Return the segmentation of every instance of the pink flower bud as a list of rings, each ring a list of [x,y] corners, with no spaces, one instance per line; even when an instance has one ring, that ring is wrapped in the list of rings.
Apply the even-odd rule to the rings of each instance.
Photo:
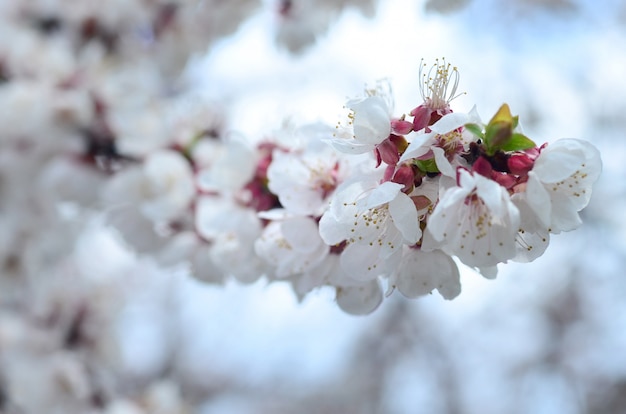
[[[383,162],[389,165],[396,165],[399,160],[399,156],[398,149],[391,139],[387,138],[382,143],[377,146],[377,151],[379,155]]]
[[[421,130],[425,128],[430,124],[432,109],[424,105],[421,105],[411,111],[410,115],[414,116],[413,125],[413,130],[417,131]]]
[[[527,175],[534,165],[534,161],[531,157],[526,154],[522,153],[515,153],[510,156],[507,162],[507,165],[510,172],[515,175],[523,176]]]
[[[395,172],[396,166],[394,165],[388,165],[385,170],[384,175],[382,181],[383,182],[391,181],[393,176]]]
[[[427,197],[423,195],[417,195],[419,196],[410,197],[413,202],[417,210],[422,210],[428,207],[433,204],[431,200]]]
[[[493,170],[492,166],[491,165],[488,160],[484,157],[480,156],[475,162],[472,167],[472,171],[477,173],[485,177],[490,178],[491,178]]]
[[[510,174],[494,172],[491,177],[499,184],[508,190],[513,188],[517,183],[517,178]]]
[[[397,149],[399,154],[401,154],[405,151],[409,144],[405,137],[401,135],[396,135],[392,134],[389,136],[389,140],[395,145]]]
[[[413,131],[413,123],[405,120],[403,119],[399,119],[397,120],[393,120],[391,121],[391,125],[392,133],[399,135],[405,135]]]
[[[391,181],[400,184],[404,185],[403,191],[406,193],[412,191],[413,187],[414,179],[414,173],[412,168],[407,165],[403,165],[402,167],[398,168],[393,177]]]

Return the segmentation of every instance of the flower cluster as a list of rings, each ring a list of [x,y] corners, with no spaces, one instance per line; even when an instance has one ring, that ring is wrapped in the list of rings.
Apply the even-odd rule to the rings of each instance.
[[[193,140],[188,144],[151,154],[140,167],[120,173],[105,194],[118,194],[156,230],[152,233],[158,240],[146,244],[159,247],[161,256],[189,260],[197,276],[217,283],[229,275],[245,283],[261,278],[288,281],[300,298],[322,285],[335,288],[337,304],[348,313],[365,314],[373,311],[394,289],[411,299],[437,290],[445,299],[453,299],[461,290],[458,266],[454,258],[489,277],[495,277],[498,263],[533,261],[547,249],[550,234],[573,230],[582,223],[578,213],[589,203],[591,188],[602,168],[598,150],[585,141],[570,138],[539,146],[521,132],[518,119],[505,103],[485,125],[474,108],[468,113],[454,112],[449,104],[456,96],[459,72],[444,61],[437,61],[429,70],[420,72],[422,102],[407,114],[394,118],[390,83],[381,81],[363,96],[346,102],[347,119],[334,127],[311,125],[284,131],[254,145],[234,136],[226,140]]]
[[[213,179],[225,188],[239,189],[220,165],[230,159],[217,154],[218,146],[242,153],[236,145],[217,143],[234,99],[223,99],[233,92],[221,86],[216,97],[207,100],[192,72],[182,69],[197,66],[194,56],[205,51],[271,6],[258,0],[127,0],[98,3],[79,0],[1,0],[0,5],[0,250],[0,412],[124,413],[187,412],[189,399],[178,388],[205,381],[187,377],[184,359],[169,351],[168,333],[181,328],[169,323],[166,309],[177,289],[159,289],[174,273],[157,267],[187,261],[200,279],[218,282],[226,273],[253,280],[263,271],[263,260],[243,262],[248,269],[234,267],[241,253],[253,255],[255,238],[262,227],[255,210],[240,209],[243,216],[259,226],[256,234],[252,225],[240,237],[251,242],[237,244],[227,223],[245,228],[245,221],[236,222],[236,213],[229,215],[232,220],[206,234],[196,229],[193,209],[207,213],[201,206],[211,193],[200,190],[196,180],[211,165]],[[127,344],[147,342],[133,333],[145,328],[163,332],[162,339],[151,341],[148,363],[128,364]],[[128,327],[134,305],[143,301],[159,311],[165,315]],[[120,248],[116,232],[103,226],[102,215],[142,257],[130,259]],[[275,41],[287,43],[300,36],[306,24],[294,24]],[[348,4],[326,1],[324,19],[338,13]],[[298,13],[298,22],[307,23],[310,15]],[[177,278],[175,287],[185,285],[185,278]],[[164,371],[177,372],[163,379]]]

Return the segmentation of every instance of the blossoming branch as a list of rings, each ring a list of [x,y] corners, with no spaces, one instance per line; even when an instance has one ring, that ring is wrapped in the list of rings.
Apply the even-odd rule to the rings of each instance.
[[[396,290],[410,299],[436,291],[449,300],[461,293],[460,273],[454,258],[493,279],[499,263],[532,261],[546,252],[551,234],[573,230],[581,224],[579,213],[589,202],[593,184],[601,172],[600,152],[588,142],[570,138],[539,145],[521,132],[518,116],[513,116],[508,105],[504,103],[487,123],[482,122],[475,107],[468,113],[454,112],[450,104],[457,95],[459,71],[443,60],[420,70],[421,103],[407,113],[396,118],[390,84],[383,80],[346,104],[347,118],[333,128],[323,125],[302,126],[254,146],[236,136],[224,141],[194,139],[149,155],[141,165],[121,172],[111,182],[107,192],[111,201],[134,200],[126,214],[146,220],[155,231],[142,233],[140,238],[153,237],[158,241],[141,241],[141,245],[157,246],[159,256],[189,261],[197,277],[217,283],[230,276],[247,283],[262,278],[289,282],[299,298],[324,285],[335,289],[337,304],[350,314],[368,314]]]

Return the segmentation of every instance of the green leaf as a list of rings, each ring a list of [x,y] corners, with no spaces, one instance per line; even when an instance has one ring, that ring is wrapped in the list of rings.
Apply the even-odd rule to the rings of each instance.
[[[426,173],[438,173],[440,172],[437,166],[434,158],[430,159],[424,160],[416,160],[415,163],[420,170]]]
[[[524,135],[519,133],[514,133],[503,145],[498,148],[504,151],[520,151],[536,147],[536,144],[530,139]]]
[[[519,123],[519,116],[515,115],[517,116],[512,117],[512,129],[518,128],[517,127]]]
[[[465,128],[469,131],[474,135],[482,139],[484,138],[484,133],[482,132],[482,128],[479,125],[471,123],[467,123],[469,124],[465,124]]]
[[[513,133],[515,119],[511,114],[509,106],[506,103],[501,106],[497,112],[489,122],[486,127],[484,138],[485,147],[488,154],[492,155],[499,149],[506,145]]]
[[[512,129],[510,123],[500,122],[488,125],[485,134],[485,142],[488,148],[498,149],[508,141],[512,134]]]

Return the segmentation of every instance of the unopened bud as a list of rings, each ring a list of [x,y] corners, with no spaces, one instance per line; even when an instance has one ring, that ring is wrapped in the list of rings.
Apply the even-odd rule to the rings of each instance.
[[[512,174],[522,176],[527,175],[534,165],[534,161],[527,154],[521,153],[515,153],[510,156],[507,162],[508,169]]]
[[[383,162],[389,165],[396,165],[398,162],[400,157],[399,156],[398,149],[394,143],[390,138],[387,138],[377,146],[376,151],[377,149],[377,157],[379,155]]]
[[[493,168],[488,160],[484,156],[480,156],[475,162],[472,167],[472,171],[484,176],[484,177],[491,178],[493,170]]]
[[[421,105],[411,111],[410,115],[414,116],[413,125],[413,131],[419,131],[429,126],[431,117],[432,109],[424,105]]]
[[[398,168],[393,177],[391,181],[397,183],[404,185],[403,190],[406,193],[412,191],[413,187],[414,179],[414,173],[412,168],[408,165],[403,165],[402,167]]]
[[[396,120],[392,120],[391,123],[391,127],[392,133],[399,135],[405,135],[413,131],[413,123],[409,121],[407,121],[403,119],[400,119]]]

